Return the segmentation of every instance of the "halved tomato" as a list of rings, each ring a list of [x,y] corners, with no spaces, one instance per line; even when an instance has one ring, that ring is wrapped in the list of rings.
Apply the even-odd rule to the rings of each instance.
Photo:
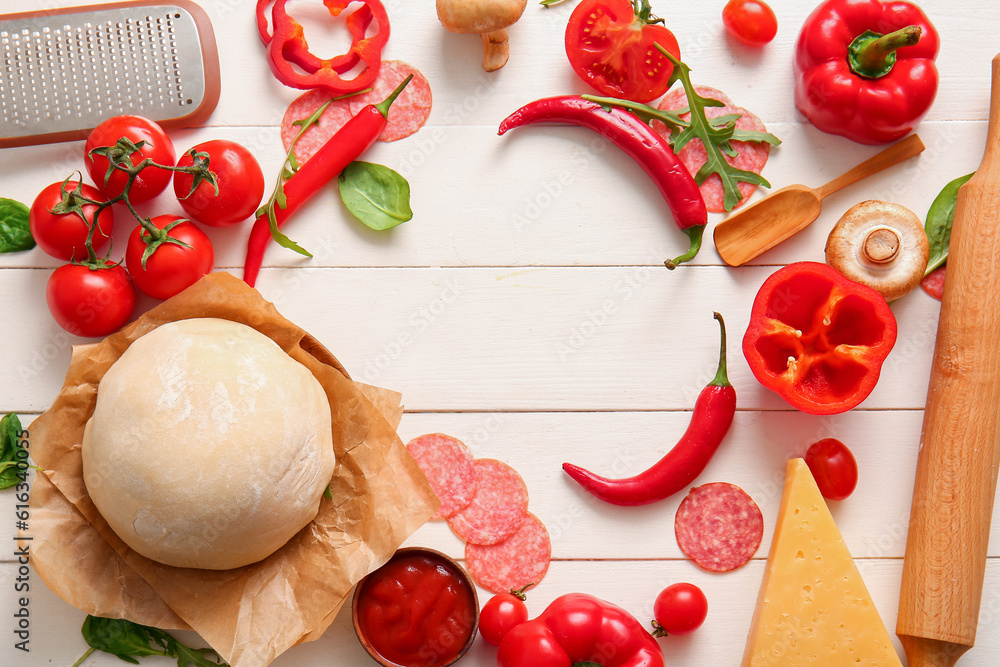
[[[673,67],[669,60],[654,47],[656,43],[680,60],[679,44],[672,32],[662,25],[662,20],[652,15],[649,0],[582,0],[570,15],[565,38],[566,50],[572,67],[582,79],[603,95],[628,99],[639,102],[650,102],[667,92]]]

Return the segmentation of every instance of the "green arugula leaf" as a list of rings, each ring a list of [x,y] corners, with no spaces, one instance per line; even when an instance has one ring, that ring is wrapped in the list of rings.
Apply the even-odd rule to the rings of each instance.
[[[29,221],[29,210],[27,206],[15,200],[0,197],[0,253],[14,252],[32,249],[36,244],[30,232]]]
[[[20,441],[23,430],[21,423],[17,415],[12,412],[0,419],[0,489],[6,489],[15,486],[23,480],[18,473],[17,465],[18,459],[17,454],[20,447]]]
[[[353,161],[341,174],[338,181],[341,198],[348,209],[357,219],[370,228],[381,231],[392,228],[411,219],[413,215],[410,205],[410,190],[408,182],[398,173],[383,165],[359,161]]]
[[[954,217],[958,191],[974,174],[974,172],[955,179],[948,183],[934,199],[928,212],[925,224],[925,230],[930,246],[929,260],[925,273],[927,275],[946,263],[949,252],[950,239]]]
[[[723,154],[732,156],[736,153],[729,142],[735,138],[735,120],[719,125],[709,122],[705,114],[705,108],[725,105],[720,101],[698,95],[690,78],[690,68],[658,44],[654,44],[658,51],[671,61],[674,67],[669,80],[670,86],[680,80],[687,97],[690,111],[690,118],[688,127],[672,133],[672,144],[674,151],[678,152],[693,138],[701,139],[706,151],[707,159],[694,178],[700,186],[711,174],[718,174],[722,182],[724,194],[724,208],[728,211],[732,210],[742,197],[738,187],[739,181],[770,187],[769,183],[758,174],[733,167],[724,159]],[[771,143],[777,145],[776,137]]]

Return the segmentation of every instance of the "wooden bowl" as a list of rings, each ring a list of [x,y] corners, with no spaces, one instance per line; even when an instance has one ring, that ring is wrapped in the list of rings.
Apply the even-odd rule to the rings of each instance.
[[[435,663],[434,667],[445,667],[452,665],[465,655],[476,639],[479,619],[479,601],[476,587],[466,571],[457,561],[436,550],[420,547],[408,547],[397,550],[390,560],[382,567],[363,578],[356,586],[352,601],[352,616],[355,632],[360,642],[371,658],[384,667],[410,667],[382,656],[366,635],[359,617],[359,603],[364,596],[366,584],[382,570],[394,562],[407,557],[420,556],[445,566],[457,576],[462,586],[469,594],[473,613],[471,630],[465,643],[453,656],[444,658],[442,662]]]

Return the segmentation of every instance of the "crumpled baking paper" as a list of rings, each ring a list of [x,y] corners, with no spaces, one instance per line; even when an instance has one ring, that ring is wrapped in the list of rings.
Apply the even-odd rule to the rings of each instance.
[[[314,338],[281,316],[258,292],[228,273],[213,273],[98,344],[75,346],[63,388],[50,409],[30,426],[30,451],[39,471],[32,487],[32,563],[45,583],[68,603],[92,615],[121,618],[165,629],[193,629],[234,667],[262,667],[298,643],[318,639],[332,623],[354,584],[387,561],[407,537],[434,515],[440,501],[394,431],[402,413],[399,394],[353,382],[335,358]],[[333,500],[323,499],[317,518],[271,556],[253,565],[223,571],[177,568],[157,563],[131,550],[108,526],[90,499],[82,475],[81,445],[84,428],[94,409],[100,378],[134,340],[164,323],[195,317],[216,317],[245,323],[271,338],[291,356],[308,367],[327,392],[330,402],[337,464],[331,484]]]

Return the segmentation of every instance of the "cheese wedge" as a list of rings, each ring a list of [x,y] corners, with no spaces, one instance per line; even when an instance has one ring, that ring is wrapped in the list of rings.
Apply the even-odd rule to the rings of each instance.
[[[803,459],[788,460],[782,500],[763,581],[742,663],[742,667],[901,667],[901,663],[886,629],[810,471]]]

